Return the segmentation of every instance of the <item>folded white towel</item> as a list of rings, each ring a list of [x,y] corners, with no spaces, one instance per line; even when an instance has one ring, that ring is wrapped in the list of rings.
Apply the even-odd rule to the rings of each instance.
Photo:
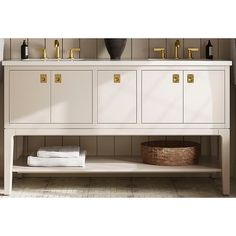
[[[49,147],[42,147],[37,151],[37,155],[38,157],[47,158],[51,157],[64,158],[72,158],[77,157],[77,159],[80,155],[80,147],[78,146],[53,146]]]
[[[69,157],[64,158],[62,157],[52,157],[48,158],[42,157],[28,156],[27,160],[27,164],[30,166],[34,166],[51,167],[62,167],[60,166],[69,167],[84,167],[85,165],[86,151],[81,151],[80,154],[79,158],[71,157],[67,158]]]

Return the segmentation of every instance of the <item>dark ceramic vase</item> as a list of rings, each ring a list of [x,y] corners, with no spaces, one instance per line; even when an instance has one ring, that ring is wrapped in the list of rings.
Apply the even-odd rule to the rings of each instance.
[[[126,44],[127,40],[128,39],[104,39],[106,47],[111,59],[115,60],[119,60],[122,54]]]

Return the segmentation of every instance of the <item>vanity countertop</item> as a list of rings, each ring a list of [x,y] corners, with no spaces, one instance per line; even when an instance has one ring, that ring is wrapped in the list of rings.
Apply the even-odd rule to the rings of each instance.
[[[2,62],[2,66],[59,66],[75,66],[73,65],[82,66],[118,66],[122,65],[125,66],[153,66],[198,66],[202,65],[207,66],[228,66],[232,65],[232,61],[226,60],[207,60],[203,59],[199,60],[180,59],[182,60],[164,59],[166,60],[158,59],[136,60],[99,60],[75,59],[77,60],[63,59],[59,60],[55,59],[49,59],[45,60],[41,59],[28,59],[26,60],[7,60]]]

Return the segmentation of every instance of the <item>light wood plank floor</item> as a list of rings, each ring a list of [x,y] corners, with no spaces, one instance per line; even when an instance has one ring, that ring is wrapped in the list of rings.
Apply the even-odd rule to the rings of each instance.
[[[222,197],[221,193],[221,188],[220,179],[202,178],[140,178],[114,178],[110,177],[98,178],[94,177],[90,178],[86,177],[64,177],[47,178],[43,177],[39,178],[30,178],[28,177],[19,179],[15,177],[13,184],[13,191],[11,197],[44,197],[74,197],[78,198],[82,197],[96,198],[103,197],[114,198],[126,197],[124,198],[149,197],[153,197],[157,198],[162,197]],[[231,197],[236,197],[236,181],[232,179],[231,186]],[[2,195],[3,191],[3,181],[1,181],[0,190],[0,197],[6,197]]]

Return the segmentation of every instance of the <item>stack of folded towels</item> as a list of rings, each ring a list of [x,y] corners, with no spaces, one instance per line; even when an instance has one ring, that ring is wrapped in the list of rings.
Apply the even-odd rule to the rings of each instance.
[[[53,146],[51,147],[43,147],[38,150],[36,156],[28,156],[27,163],[30,166],[43,166],[47,167],[60,166],[75,166],[84,167],[85,165],[86,151],[82,150],[81,151],[79,146]]]

